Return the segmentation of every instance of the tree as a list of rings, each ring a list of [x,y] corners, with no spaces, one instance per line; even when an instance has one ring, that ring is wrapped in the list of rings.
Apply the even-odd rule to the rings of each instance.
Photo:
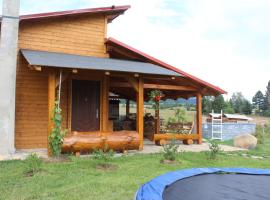
[[[227,106],[226,105],[223,95],[218,95],[220,96],[215,97],[213,102],[212,104],[212,108],[214,111],[215,112],[220,112],[221,110],[225,110],[223,109]]]
[[[260,91],[258,91],[255,95],[252,100],[253,107],[255,111],[256,114],[262,114],[265,108],[265,98],[262,92]]]
[[[247,114],[245,115],[250,115],[252,112],[252,105],[248,100],[244,100],[242,106],[241,107],[242,113]]]
[[[226,101],[225,104],[224,113],[230,114],[234,114],[235,112],[230,102],[231,101]]]
[[[213,97],[208,96],[204,96],[206,97],[203,97],[202,102],[202,110],[203,114],[207,114],[211,112],[212,112],[212,101]]]
[[[203,98],[202,105],[203,114],[207,114],[212,112],[213,109],[214,111],[215,112],[220,112],[222,109],[224,112],[225,113],[231,114],[235,113],[235,112],[230,102],[229,101],[225,101],[223,95],[221,95],[216,97],[208,96]]]
[[[233,93],[232,98],[231,96],[230,102],[232,106],[236,113],[242,113],[241,107],[245,99],[241,92],[235,92],[237,93]]]
[[[269,81],[267,86],[266,89],[265,97],[264,106],[264,111],[270,110],[270,81]]]

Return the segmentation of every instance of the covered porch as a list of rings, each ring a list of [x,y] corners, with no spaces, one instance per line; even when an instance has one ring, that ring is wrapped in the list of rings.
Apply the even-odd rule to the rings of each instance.
[[[168,140],[174,138],[181,140],[189,140],[196,141],[199,145],[202,141],[202,96],[210,91],[208,87],[205,87],[197,82],[192,80],[184,74],[147,61],[142,62],[137,59],[123,58],[120,51],[116,51],[115,48],[109,50],[111,58],[101,58],[58,53],[27,50],[22,50],[22,54],[29,64],[29,68],[40,72],[48,74],[48,136],[53,128],[52,117],[52,112],[55,100],[60,100],[60,105],[62,109],[63,121],[62,128],[67,128],[68,132],[63,147],[63,151],[87,152],[99,148],[107,147],[117,151],[123,151],[131,149],[135,149],[142,150],[144,143],[144,102],[149,100],[148,93],[152,90],[157,89],[163,91],[167,99],[172,99],[196,97],[196,126],[193,133],[188,134],[160,133],[159,121],[156,121],[156,127],[151,138],[152,141]],[[126,118],[130,116],[130,100],[136,103],[136,113],[133,114],[134,120],[133,128],[126,129],[125,127],[117,128],[116,121],[120,120],[117,109],[119,113],[119,104],[115,103],[125,99]]]

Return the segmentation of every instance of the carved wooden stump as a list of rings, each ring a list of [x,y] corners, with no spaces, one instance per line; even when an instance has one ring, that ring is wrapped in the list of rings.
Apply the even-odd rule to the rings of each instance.
[[[183,144],[188,145],[192,145],[194,143],[192,139],[186,139],[188,140],[183,140]]]
[[[159,140],[156,140],[155,143],[156,145],[161,146],[166,145],[168,143],[167,140],[163,139]]]

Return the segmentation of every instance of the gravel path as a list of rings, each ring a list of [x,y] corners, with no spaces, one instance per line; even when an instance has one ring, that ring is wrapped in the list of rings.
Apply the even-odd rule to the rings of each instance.
[[[23,160],[31,153],[37,153],[38,156],[43,158],[47,158],[47,150],[45,149],[34,149],[32,150],[22,150],[16,151],[16,153],[11,155],[1,156],[0,154],[0,161],[3,160]],[[204,143],[200,145],[195,144],[191,145],[186,145],[180,144],[178,150],[180,152],[194,152],[209,151],[209,147],[208,143]],[[145,154],[155,153],[159,153],[164,149],[160,146],[156,146],[153,142],[149,141],[145,141],[144,150],[142,151],[129,151],[129,153],[134,154],[138,153]],[[226,145],[220,145],[221,149],[226,152],[239,151],[244,151],[248,149],[245,149],[239,148]],[[120,153],[119,156],[121,155]]]
[[[180,152],[196,152],[209,151],[209,147],[208,143],[204,143],[200,145],[195,144],[191,145],[186,145],[180,144],[178,150]],[[163,148],[161,146],[157,146],[153,143],[149,141],[146,141],[144,146],[144,150],[139,152],[140,153],[146,154],[151,153],[157,153],[161,152]],[[220,145],[221,149],[226,152],[239,151],[245,151],[248,149],[244,149],[231,146],[225,145]]]

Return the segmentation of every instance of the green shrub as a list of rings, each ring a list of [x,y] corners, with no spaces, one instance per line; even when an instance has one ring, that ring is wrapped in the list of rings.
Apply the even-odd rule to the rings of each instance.
[[[171,117],[168,118],[168,123],[176,123],[177,120],[175,119],[177,118]]]
[[[257,143],[260,144],[264,144],[265,136],[264,130],[265,131],[263,126],[259,125],[256,126],[256,131],[254,136],[257,138]]]
[[[210,152],[209,157],[211,159],[216,159],[218,155],[219,153],[220,155],[221,149],[217,140],[208,140]]]
[[[178,145],[176,144],[176,140],[172,140],[172,141],[165,145],[163,145],[163,156],[164,160],[176,161],[174,160],[176,160]]]
[[[185,109],[180,107],[181,108],[177,108],[175,111],[175,117],[177,120],[177,122],[182,122],[182,123],[187,121],[187,118]]]
[[[110,161],[111,161],[114,156],[114,154],[115,154],[113,150],[109,149],[106,145],[104,149],[98,149],[93,152],[93,158],[104,163],[106,163]]]
[[[269,137],[270,135],[270,120],[266,126],[265,125],[265,130],[264,131],[265,135]]]
[[[38,157],[36,153],[31,153],[33,154],[28,155],[25,160],[24,162],[25,164],[25,168],[24,172],[28,175],[32,176],[40,171],[41,171],[42,167],[42,159]]]

